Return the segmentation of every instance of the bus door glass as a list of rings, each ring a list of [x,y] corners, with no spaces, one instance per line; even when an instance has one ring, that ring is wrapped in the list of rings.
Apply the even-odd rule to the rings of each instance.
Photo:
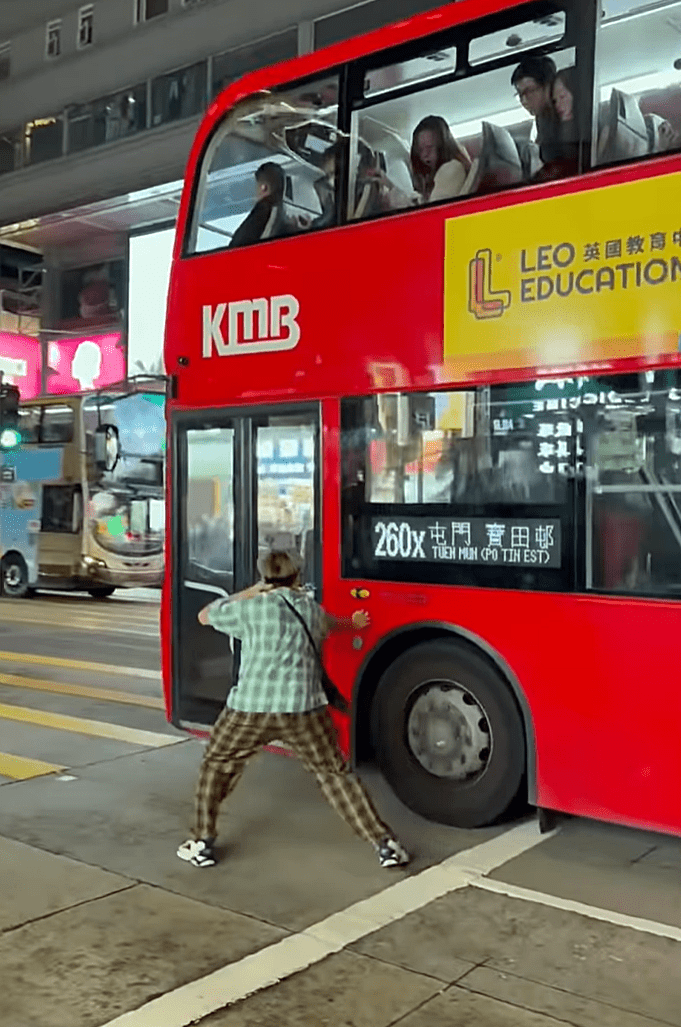
[[[298,414],[279,417],[271,416],[256,426],[257,492],[257,522],[259,559],[274,547],[295,552],[301,564],[303,581],[307,587],[317,591],[319,559],[315,542],[317,461],[317,417],[307,412],[302,417]]]
[[[56,585],[60,582],[69,583],[79,575],[82,552],[82,494],[80,485],[46,483],[43,488],[42,514],[40,540],[40,573],[51,583]]]
[[[255,412],[242,416],[188,416],[180,429],[175,494],[180,510],[180,529],[174,540],[177,588],[173,595],[174,722],[187,726],[212,724],[224,704],[238,672],[239,647],[237,641],[198,623],[198,614],[206,604],[250,586],[259,576],[258,563],[268,550],[279,547],[294,552],[303,569],[303,581],[318,592],[320,562],[316,537],[318,485],[318,410],[309,406],[275,414]]]
[[[235,431],[231,425],[189,428],[181,439],[183,455],[184,486],[179,489],[179,500],[183,505],[182,529],[176,563],[180,586],[176,612],[175,653],[176,716],[184,723],[203,723],[213,720],[233,683],[234,649],[231,638],[201,626],[197,619],[199,611],[210,602],[235,590],[235,522],[234,475]]]

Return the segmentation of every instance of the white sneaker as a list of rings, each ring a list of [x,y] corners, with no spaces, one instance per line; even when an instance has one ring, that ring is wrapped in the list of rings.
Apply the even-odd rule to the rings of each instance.
[[[410,861],[411,857],[396,839],[387,837],[378,844],[378,852],[380,865],[384,868],[390,868],[402,866],[406,866]]]
[[[216,865],[217,861],[211,843],[203,839],[196,840],[190,839],[181,844],[177,851],[177,856],[184,861],[189,862],[198,867],[206,867]]]

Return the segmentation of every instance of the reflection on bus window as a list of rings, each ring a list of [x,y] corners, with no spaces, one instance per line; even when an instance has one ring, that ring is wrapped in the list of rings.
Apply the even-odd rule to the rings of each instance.
[[[95,539],[102,548],[116,554],[141,556],[162,552],[164,537],[163,522],[158,513],[159,500],[131,498],[127,493],[119,494],[111,492],[95,492],[90,499],[89,519],[90,529]]]
[[[329,197],[328,161],[324,156],[339,139],[337,128],[338,94],[337,78],[333,77],[283,93],[264,93],[248,98],[232,110],[210,144],[201,174],[195,216],[189,248],[190,252],[204,252],[305,231],[323,216],[332,224],[335,209],[333,191]]]
[[[187,541],[187,572],[191,580],[212,584],[216,582],[228,592],[233,591],[234,573],[234,497],[233,488],[234,432],[232,428],[207,428],[187,431],[187,492],[185,500]]]
[[[597,379],[586,387],[600,402],[585,408],[584,425],[589,472],[587,476],[588,503],[591,514],[587,521],[592,558],[587,569],[588,586],[604,591],[670,595],[681,595],[681,398],[677,371],[658,371],[614,379]]]
[[[362,565],[362,535],[373,506],[395,521],[405,515],[405,505],[417,516],[435,508],[438,517],[460,519],[477,515],[504,519],[504,510],[528,516],[527,507],[553,512],[567,522],[573,515],[575,497],[568,485],[573,478],[580,482],[578,522],[583,523],[585,563],[582,570],[587,588],[607,592],[668,596],[681,595],[681,380],[677,370],[627,375],[546,380],[465,391],[417,394],[390,393],[368,399],[344,401],[343,469],[344,550]]]
[[[681,147],[681,72],[677,68],[679,53],[677,37],[681,8],[681,3],[648,5],[632,0],[626,13],[617,5],[605,4],[605,12],[597,36],[596,69],[600,88],[596,158],[598,163],[609,163],[673,150]]]
[[[99,424],[109,424],[115,426],[118,432],[121,454],[112,471],[107,473],[106,484],[133,485],[159,493],[163,486],[163,477],[165,437],[164,398],[160,393],[134,393],[129,395],[97,395],[83,399],[83,422],[88,444],[91,452],[94,446],[94,434]]]
[[[420,504],[502,503],[541,504],[562,502],[572,458],[570,443],[572,432],[570,415],[562,412],[562,443],[555,459],[547,460],[547,448],[533,412],[534,395],[531,388],[526,387],[420,394],[388,394],[371,399],[362,444],[366,449],[366,500],[371,503]],[[547,433],[555,418],[549,415],[542,431]]]
[[[282,549],[296,554],[301,564],[304,584],[312,585],[315,579],[314,552],[315,502],[314,493],[315,471],[315,442],[314,429],[311,424],[301,424],[298,418],[277,418],[277,423],[257,427],[257,496],[259,557],[263,556],[272,549]]]

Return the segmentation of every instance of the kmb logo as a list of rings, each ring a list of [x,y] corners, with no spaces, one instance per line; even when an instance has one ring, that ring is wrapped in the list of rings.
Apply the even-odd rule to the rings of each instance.
[[[469,263],[469,310],[476,318],[481,320],[501,317],[511,302],[511,293],[506,290],[494,291],[492,287],[492,255],[490,249],[480,249]]]
[[[218,356],[227,356],[263,352],[290,350],[298,344],[301,334],[297,319],[300,309],[299,301],[292,294],[272,297],[218,304],[216,307],[203,305],[203,358],[210,358],[214,348]],[[223,333],[226,319],[227,339]]]

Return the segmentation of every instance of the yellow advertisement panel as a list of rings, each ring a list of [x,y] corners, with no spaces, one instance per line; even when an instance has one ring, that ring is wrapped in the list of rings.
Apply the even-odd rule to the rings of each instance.
[[[551,198],[451,219],[446,222],[444,360],[472,368],[554,366],[626,357],[678,353],[681,326],[681,175],[674,174]]]

